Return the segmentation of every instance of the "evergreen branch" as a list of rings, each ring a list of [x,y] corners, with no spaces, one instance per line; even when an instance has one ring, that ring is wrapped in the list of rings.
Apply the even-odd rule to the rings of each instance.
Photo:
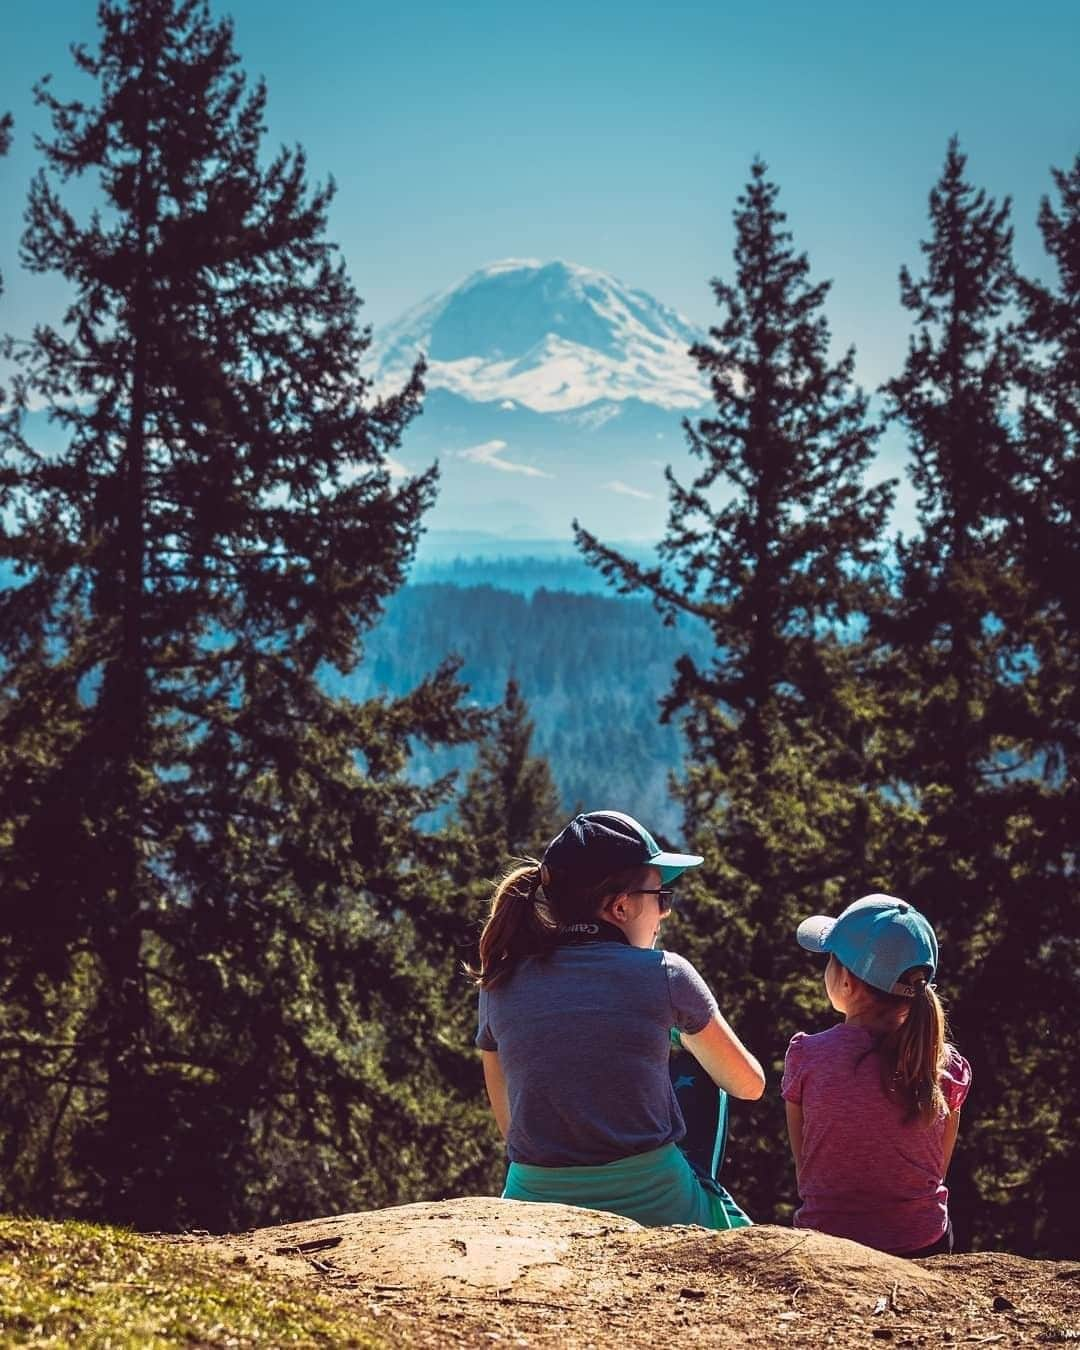
[[[597,566],[605,577],[616,582],[617,593],[629,595],[645,589],[653,596],[661,613],[669,613],[675,610],[702,618],[711,623],[722,613],[717,607],[697,602],[663,581],[661,568],[647,569],[609,547],[602,544],[575,519],[572,524],[576,546]]]

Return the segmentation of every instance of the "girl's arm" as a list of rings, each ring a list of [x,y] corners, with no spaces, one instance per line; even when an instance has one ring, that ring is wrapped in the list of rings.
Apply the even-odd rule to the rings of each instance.
[[[682,1033],[681,1040],[717,1085],[736,1098],[755,1100],[763,1095],[765,1084],[765,1076],[759,1061],[748,1051],[722,1016],[717,1012],[701,1031],[693,1035]]]
[[[954,1150],[958,1132],[960,1117],[960,1110],[958,1109],[949,1113],[945,1125],[943,1145],[944,1151],[942,1172],[944,1177],[948,1170]]]
[[[504,1140],[507,1138],[510,1122],[510,1110],[506,1084],[497,1051],[482,1050],[481,1054],[485,1085],[493,1114],[499,1130]]]
[[[785,1100],[787,1127],[790,1145],[796,1172],[796,1181],[797,1185],[801,1164],[803,1133],[803,1114],[801,1105]]]

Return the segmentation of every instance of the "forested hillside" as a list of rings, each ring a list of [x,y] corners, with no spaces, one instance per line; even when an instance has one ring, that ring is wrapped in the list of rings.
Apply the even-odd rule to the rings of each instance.
[[[460,674],[474,701],[489,706],[500,702],[508,677],[515,677],[536,726],[532,750],[547,757],[565,808],[613,806],[635,813],[662,832],[678,832],[679,812],[668,792],[668,776],[680,767],[684,744],[676,725],[660,723],[658,702],[670,687],[675,660],[684,652],[701,660],[711,645],[705,627],[689,619],[667,628],[647,601],[540,589],[530,597],[487,586],[459,587],[450,584],[408,585],[388,600],[383,618],[367,639],[365,661],[347,677],[326,674],[332,688],[356,698],[404,693],[451,652],[462,658]],[[418,745],[411,770],[424,781],[474,761],[475,747],[430,751]]]
[[[410,572],[410,580],[417,585],[448,584],[460,587],[487,587],[530,595],[541,589],[586,594],[611,595],[610,587],[601,576],[578,556],[547,556],[538,550],[537,554],[491,554],[492,547],[501,547],[504,542],[480,535],[485,553],[464,553],[441,558],[425,546],[427,539],[421,541],[416,562]],[[643,560],[649,555],[642,549]]]

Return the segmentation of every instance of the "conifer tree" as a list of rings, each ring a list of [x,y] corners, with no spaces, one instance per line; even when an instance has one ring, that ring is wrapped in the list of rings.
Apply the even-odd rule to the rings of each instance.
[[[9,152],[11,140],[11,133],[13,122],[10,114],[0,115],[0,160]],[[3,293],[3,276],[0,272],[0,297]]]
[[[1030,1125],[1019,1147],[1031,1231],[1024,1233],[1029,1248],[1060,1257],[1078,1249],[1080,1229],[1071,1183],[1080,1164],[1074,1123],[1080,1111],[1080,1093],[1070,1067],[1080,1050],[1075,1024],[1061,1021],[1058,1010],[1077,1005],[1080,946],[1077,934],[1077,821],[1080,817],[1080,597],[1074,580],[1080,571],[1080,154],[1069,169],[1053,171],[1057,199],[1043,198],[1038,221],[1056,279],[1053,286],[1018,277],[1025,344],[1020,377],[1024,395],[1009,537],[1013,566],[1025,575],[1031,602],[1026,629],[1035,658],[1026,722],[1016,728],[1041,770],[1028,786],[1026,831],[1032,928],[1021,935],[1036,947],[1023,953],[1029,971],[1011,1015],[1017,1024],[1015,1065],[1024,1065]]]
[[[917,325],[903,373],[886,386],[890,415],[908,432],[921,533],[899,544],[896,603],[876,617],[876,632],[889,654],[889,719],[897,731],[896,790],[917,803],[916,831],[899,844],[892,870],[895,887],[932,915],[943,942],[943,992],[951,997],[956,1040],[974,1064],[977,1084],[950,1175],[954,1217],[962,1241],[1031,1251],[1037,1215],[1000,1188],[1004,1176],[1021,1186],[1047,1126],[1029,1112],[1042,1093],[1034,1068],[1044,986],[1043,865],[1035,822],[1045,793],[1031,714],[1033,593],[1009,523],[1028,512],[1029,485],[1017,470],[1019,447],[1015,413],[1021,349],[1008,312],[1017,299],[1008,200],[997,204],[965,179],[965,159],[954,137],[930,199],[931,237],[922,244],[926,272],[916,279],[905,267],[900,274],[901,299]]]
[[[488,868],[502,866],[510,856],[538,856],[560,827],[560,803],[547,760],[530,753],[534,727],[515,677],[507,681],[503,702],[496,711],[494,723],[478,750],[478,761],[463,790],[459,815],[463,827],[476,843]]]
[[[1046,683],[1038,715],[1054,728],[1050,738],[1057,747],[1054,766],[1063,782],[1080,784],[1080,595],[1072,581],[1080,564],[1080,155],[1068,171],[1053,171],[1059,202],[1044,197],[1039,214],[1040,231],[1057,275],[1056,288],[1022,277],[1018,279],[1027,342],[1021,376],[1024,392],[1019,472],[1022,510],[1010,522],[1019,529],[1011,541],[1033,580],[1045,626],[1040,635],[1039,668]]]
[[[546,759],[530,752],[534,727],[515,678],[508,678],[502,703],[495,708],[478,751],[477,761],[459,795],[457,814],[444,833],[439,861],[450,877],[451,902],[430,916],[426,929],[429,962],[448,983],[456,979],[461,988],[464,964],[474,962],[477,941],[491,901],[493,883],[518,855],[538,856],[560,825],[559,800]],[[468,997],[455,999],[443,1015],[440,1039],[443,1078],[458,1090],[464,1114],[474,1113],[468,1142],[474,1154],[460,1175],[476,1193],[496,1193],[503,1186],[506,1151],[489,1111],[478,1077],[474,1039],[476,1031],[476,1002],[474,990]]]
[[[903,373],[886,385],[890,416],[908,431],[921,534],[899,545],[901,604],[884,618],[884,630],[901,633],[906,647],[926,654],[920,697],[911,707],[930,743],[909,742],[919,772],[925,774],[928,753],[939,755],[935,780],[947,789],[952,835],[970,838],[972,797],[980,780],[974,768],[986,754],[985,723],[979,721],[995,671],[993,653],[984,647],[984,621],[991,607],[1000,615],[1003,602],[1000,539],[1008,502],[1008,471],[1013,448],[1006,408],[1016,369],[1016,342],[1001,317],[1014,295],[1008,199],[1000,207],[964,180],[965,159],[955,138],[950,143],[942,176],[930,194],[932,238],[923,244],[927,275],[916,281],[905,266],[900,273],[901,300],[917,324]]]
[[[37,91],[54,127],[29,202],[23,257],[32,271],[62,274],[73,295],[63,328],[40,326],[24,345],[0,444],[0,554],[14,565],[18,582],[0,596],[0,660],[4,668],[0,857],[3,874],[3,1152],[19,1164],[5,1173],[6,1203],[46,1212],[84,1210],[143,1225],[230,1225],[342,1204],[380,1203],[450,1189],[480,1152],[471,1142],[473,1107],[443,1075],[438,1032],[446,986],[421,959],[427,910],[443,904],[436,843],[417,831],[416,816],[439,805],[449,784],[419,790],[404,778],[409,739],[456,744],[479,730],[447,665],[405,697],[354,704],[325,692],[321,671],[347,672],[361,658],[361,636],[403,577],[436,484],[432,471],[393,487],[385,464],[422,396],[420,368],[398,394],[376,402],[357,369],[370,340],[343,265],[324,235],[332,188],[309,189],[301,150],[260,157],[266,89],[246,86],[228,24],[212,20],[204,0],[100,3],[100,46],[74,49],[77,68],[98,85],[98,103],[65,102],[45,83]],[[65,181],[95,175],[105,208],[81,224],[60,195]],[[45,402],[66,443],[60,454],[37,447],[23,415],[30,397]]]
[[[876,818],[874,702],[858,680],[863,653],[853,628],[875,597],[873,571],[892,487],[865,485],[876,438],[864,396],[853,383],[854,352],[831,360],[824,306],[829,284],[811,281],[807,257],[795,251],[764,164],[757,161],[737,206],[734,280],[712,282],[722,319],[691,353],[712,384],[713,414],[684,430],[701,468],[688,487],[668,472],[670,513],[656,568],[639,567],[579,528],[579,546],[622,590],[650,592],[662,613],[695,615],[709,626],[715,647],[707,667],[683,655],[662,715],[685,720],[689,746],[685,778],[678,786],[689,845],[705,855],[704,867],[684,880],[689,899],[678,908],[690,918],[677,939],[722,991],[722,1001],[753,1051],[778,1069],[789,1034],[807,1024],[800,1007],[813,983],[793,939],[797,921],[873,888]],[[771,1093],[755,1111],[757,1123],[735,1133],[731,1185],[759,1218],[792,1192],[779,1094]]]

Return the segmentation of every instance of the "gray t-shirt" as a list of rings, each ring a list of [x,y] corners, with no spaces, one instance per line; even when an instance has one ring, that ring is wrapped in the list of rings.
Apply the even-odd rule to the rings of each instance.
[[[524,958],[505,982],[479,994],[478,1048],[497,1052],[507,1085],[511,1120],[506,1150],[511,1161],[544,1166],[596,1165],[645,1152],[682,1138],[686,1130],[668,1074],[671,1026],[692,1035],[704,1029],[717,1009],[716,1001],[702,978],[684,958],[671,953],[610,942],[558,948],[549,956]]]

